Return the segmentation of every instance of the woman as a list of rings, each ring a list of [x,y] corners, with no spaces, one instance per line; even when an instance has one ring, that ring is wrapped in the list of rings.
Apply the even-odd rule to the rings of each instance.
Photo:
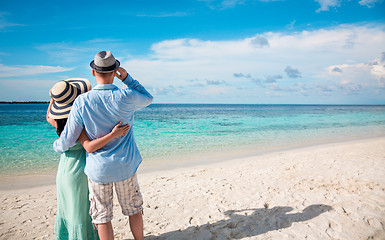
[[[128,132],[129,126],[127,125],[121,127],[121,122],[114,127],[110,133],[98,139],[90,141],[84,129],[79,137],[79,142],[61,155],[56,178],[57,192],[57,213],[55,223],[55,240],[74,239],[85,240],[98,239],[97,231],[93,227],[89,214],[88,183],[87,177],[84,172],[86,157],[85,149],[88,153],[96,151],[114,138],[122,136]],[[51,100],[47,112],[46,119],[52,126],[56,127],[59,137],[64,128],[72,105],[77,96],[90,90],[91,86],[90,82],[86,79],[80,79],[69,79],[56,83],[50,91]]]

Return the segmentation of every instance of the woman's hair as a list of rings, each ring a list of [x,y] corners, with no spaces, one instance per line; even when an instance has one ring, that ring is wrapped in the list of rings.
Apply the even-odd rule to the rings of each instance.
[[[65,126],[67,121],[67,118],[63,118],[65,119],[55,119],[57,127],[57,133],[60,138],[60,136],[61,134],[64,129]]]

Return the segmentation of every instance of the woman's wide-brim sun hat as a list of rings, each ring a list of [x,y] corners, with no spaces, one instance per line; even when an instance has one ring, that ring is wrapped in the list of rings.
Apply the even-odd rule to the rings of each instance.
[[[51,90],[50,94],[54,101],[48,116],[53,119],[61,119],[68,118],[71,108],[75,99],[81,94],[91,90],[92,87],[88,79],[80,78],[70,78],[56,83]]]
[[[120,62],[117,60],[115,58],[110,51],[101,51],[95,55],[94,60],[90,63],[90,67],[97,72],[101,73],[105,73],[112,72],[120,67]]]

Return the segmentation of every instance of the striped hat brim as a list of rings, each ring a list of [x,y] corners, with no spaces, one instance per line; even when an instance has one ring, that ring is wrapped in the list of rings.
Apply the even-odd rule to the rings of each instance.
[[[91,90],[92,88],[91,84],[88,79],[82,78],[70,78],[65,80],[63,81],[65,81],[76,87],[76,88],[80,90],[80,94],[84,93]]]
[[[71,109],[74,101],[79,95],[88,91],[92,89],[90,82],[86,79],[82,78],[70,78],[56,83],[52,89],[51,96],[54,100],[54,102],[49,113],[49,117],[53,119],[61,119],[68,118]],[[54,93],[53,90],[57,90]]]
[[[58,105],[54,100],[54,102],[51,108],[49,113],[49,117],[53,119],[61,119],[68,118],[70,111],[72,107],[72,103],[71,105],[61,105],[63,106]]]

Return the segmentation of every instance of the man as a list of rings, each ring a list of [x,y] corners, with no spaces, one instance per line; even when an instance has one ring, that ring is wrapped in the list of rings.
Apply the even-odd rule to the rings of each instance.
[[[123,126],[127,124],[131,126],[128,133],[124,136],[113,139],[106,145],[96,152],[87,154],[85,172],[89,179],[90,203],[90,212],[93,222],[97,226],[100,239],[105,240],[113,239],[114,235],[111,221],[113,217],[113,185],[114,185],[123,214],[129,216],[130,227],[135,239],[143,239],[142,198],[136,176],[136,172],[142,160],[134,139],[132,126],[134,118],[134,112],[151,104],[153,98],[139,82],[135,80],[120,66],[120,62],[114,58],[110,51],[100,51],[91,63],[92,73],[96,80],[97,84],[92,90],[79,96],[75,101],[70,112],[67,123],[59,139],[54,142],[54,151],[61,153],[75,145],[83,128],[91,140],[104,136],[121,120]],[[113,84],[115,75],[127,85],[127,89],[120,89]]]

